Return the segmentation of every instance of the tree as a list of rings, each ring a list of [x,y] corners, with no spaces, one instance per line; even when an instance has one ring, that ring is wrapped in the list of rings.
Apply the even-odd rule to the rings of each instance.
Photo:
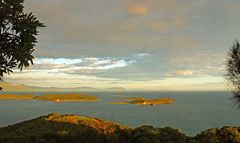
[[[31,13],[24,13],[23,10],[24,6],[23,5],[24,0],[0,0],[0,79],[1,81],[5,73],[9,74],[13,68],[17,68],[22,70],[23,67],[27,67],[31,64],[33,64],[33,58],[32,54],[34,50],[34,47],[37,42],[36,36],[38,35],[38,28],[45,27],[44,24],[39,21],[36,16]]]
[[[240,108],[240,45],[238,40],[234,41],[233,45],[230,49],[228,53],[227,58],[226,66],[227,74],[225,75],[227,80],[228,80],[230,86],[233,94],[233,98],[239,106]]]

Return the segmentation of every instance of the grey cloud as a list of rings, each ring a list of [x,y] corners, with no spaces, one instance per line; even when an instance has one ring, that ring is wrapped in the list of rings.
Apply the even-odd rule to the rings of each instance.
[[[34,55],[39,58],[46,57],[62,58],[97,57],[113,57],[118,60],[124,57],[130,57],[138,53],[149,53],[153,56],[141,58],[139,55],[136,63],[131,65],[131,58],[126,58],[122,59],[129,65],[122,68],[118,68],[105,71],[101,70],[94,72],[90,69],[76,69],[72,71],[68,71],[69,74],[84,74],[95,75],[101,77],[106,77],[136,80],[153,79],[161,79],[171,77],[189,78],[189,77],[178,75],[176,71],[192,70],[194,72],[192,77],[205,75],[222,76],[224,71],[224,56],[233,39],[239,37],[240,30],[239,25],[239,16],[240,12],[235,5],[239,3],[238,0],[217,0],[185,1],[181,0],[175,1],[167,1],[153,0],[149,1],[141,0],[105,0],[99,1],[79,0],[43,0],[39,1],[35,0],[27,0],[26,5],[27,11],[32,11],[38,16],[40,20],[46,23],[47,27],[41,30],[39,37],[39,41]],[[129,13],[128,8],[137,5],[143,5],[147,11],[143,16],[137,16]],[[56,66],[57,65],[46,64],[44,65],[34,65],[34,68],[47,68]],[[95,63],[90,61],[83,63],[79,63],[70,66],[86,66]],[[113,64],[112,61],[102,61],[102,65]],[[69,65],[63,68],[70,68]],[[90,65],[93,67],[98,65]]]

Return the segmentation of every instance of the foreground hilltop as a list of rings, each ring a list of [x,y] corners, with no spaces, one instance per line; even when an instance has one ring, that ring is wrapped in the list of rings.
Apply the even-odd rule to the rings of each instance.
[[[73,143],[77,142],[84,143],[104,143],[107,137],[112,138],[111,135],[120,130],[127,128],[128,127],[111,122],[102,120],[97,118],[83,117],[72,115],[49,114],[49,115],[36,118],[32,120],[27,121],[10,126],[2,128],[0,128],[0,143],[59,143]]]
[[[202,132],[194,137],[187,136],[179,131],[179,130],[167,127],[165,128],[154,128],[151,126],[143,126],[135,128],[132,128],[115,123],[107,121],[102,120],[97,118],[83,117],[72,115],[49,114],[49,115],[36,118],[32,120],[27,121],[6,127],[0,128],[0,143],[240,143],[240,127],[224,127],[220,129],[210,129]]]

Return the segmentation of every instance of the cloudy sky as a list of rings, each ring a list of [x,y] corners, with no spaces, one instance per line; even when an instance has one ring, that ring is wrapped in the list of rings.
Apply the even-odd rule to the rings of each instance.
[[[17,71],[10,76],[6,76],[6,80],[13,83],[49,87],[47,86],[60,87],[71,87],[88,86],[97,88],[116,87],[123,87],[130,90],[226,90],[227,88],[223,76],[225,72],[224,63],[227,50],[231,46],[234,39],[239,39],[240,35],[240,19],[239,0],[126,0],[25,0],[25,11],[34,13],[47,27],[40,30],[38,38],[38,43],[34,54],[35,58],[35,64],[22,72]]]

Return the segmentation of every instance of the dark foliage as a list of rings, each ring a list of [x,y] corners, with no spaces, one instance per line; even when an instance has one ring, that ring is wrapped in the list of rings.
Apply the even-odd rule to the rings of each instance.
[[[35,119],[17,124],[15,125],[0,129],[0,143],[54,143],[104,143],[105,137],[104,133],[100,132],[93,128],[84,125],[80,125],[69,123],[55,122],[47,121],[42,117],[40,117]]]
[[[99,121],[94,118],[79,118],[82,120],[76,120],[77,117],[71,115],[49,114],[48,116],[44,116],[36,118],[32,120],[27,121],[6,127],[0,128],[0,143],[240,143],[240,127],[224,127],[220,129],[216,128],[209,129],[200,133],[194,137],[189,137],[179,131],[179,130],[168,127],[162,128],[155,128],[151,126],[143,126],[135,128],[122,128],[122,126],[117,124],[112,124],[111,122],[103,121],[99,125]]]
[[[240,108],[240,45],[238,41],[236,41],[238,40],[234,41],[233,45],[230,49],[227,56],[226,66],[227,74],[225,76],[228,82],[233,94],[233,98],[239,106]]]
[[[135,129],[120,129],[113,133],[106,133],[100,132],[90,127],[66,123],[48,122],[41,120],[39,123],[39,119],[37,122],[33,120],[34,121],[26,122],[23,124],[19,124],[12,127],[8,127],[0,130],[1,135],[0,138],[0,143],[44,143],[48,142],[55,143],[67,143],[65,142],[72,143],[184,143],[188,142],[190,143],[194,143],[191,137],[188,137],[182,133],[175,129],[169,128],[154,128],[150,126],[145,126],[139,127]],[[41,131],[36,131],[38,129]]]
[[[23,5],[24,0],[0,0],[0,81],[5,73],[9,73],[13,71],[11,70],[16,67],[21,70],[23,67],[27,67],[31,64],[33,64],[33,58],[32,54],[34,50],[34,47],[37,42],[36,36],[38,35],[38,27],[44,27],[44,24],[39,21],[32,13],[24,13],[23,10],[24,6]]]
[[[220,129],[216,128],[209,129],[205,131],[203,131],[199,134],[195,136],[195,140],[197,140],[202,143],[239,143],[240,141],[240,128],[238,127],[230,127],[226,126],[221,128]]]
[[[121,135],[120,138],[120,139],[125,140],[122,142],[133,143],[180,143],[191,142],[191,138],[182,133],[175,129],[167,127],[163,128],[155,128],[151,126],[142,126],[137,128],[129,130],[130,131],[124,130],[123,130]]]

